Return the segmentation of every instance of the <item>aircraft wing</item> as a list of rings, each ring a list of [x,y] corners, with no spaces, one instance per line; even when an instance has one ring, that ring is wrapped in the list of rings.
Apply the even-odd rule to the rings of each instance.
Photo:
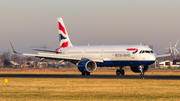
[[[67,55],[55,54],[41,53],[36,54],[22,53],[16,52],[13,47],[11,41],[10,43],[13,53],[20,54],[28,56],[33,56],[41,58],[48,59],[61,60],[81,60],[81,58],[79,57],[72,57],[68,55],[67,57]]]
[[[58,54],[53,53],[55,54],[49,53],[40,53],[36,54],[22,53],[16,52],[13,47],[11,43],[10,41],[10,44],[13,52],[17,54],[21,54],[27,56],[34,56],[40,58],[46,59],[61,60],[78,61],[77,62],[82,60],[85,58],[81,57],[75,57],[70,55]],[[100,63],[104,62],[104,59],[102,58],[88,58],[91,60],[97,62],[102,62]]]
[[[48,59],[61,60],[81,60],[81,57],[73,57],[69,55],[55,54],[42,53],[36,54],[22,53],[22,55],[29,56],[33,56],[41,58]]]
[[[172,52],[171,42],[170,41],[169,53],[169,54],[156,55],[156,58],[164,57],[171,56]]]
[[[164,57],[171,56],[171,54],[164,54],[160,55],[156,55],[156,58]]]
[[[61,60],[65,60],[69,61],[67,60],[72,61],[80,61],[84,59],[85,58],[79,57],[74,57],[70,55],[57,54],[43,53],[34,54],[22,53],[22,55],[30,56],[34,56],[40,58],[46,59]],[[104,62],[103,58],[88,58],[91,60],[97,62],[102,62],[100,63]]]

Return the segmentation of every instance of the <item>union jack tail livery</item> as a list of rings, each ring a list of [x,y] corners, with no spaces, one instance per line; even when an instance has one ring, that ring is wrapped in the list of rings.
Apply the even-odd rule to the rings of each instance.
[[[73,46],[70,41],[67,31],[63,22],[62,18],[58,18],[58,22],[59,32],[59,38],[60,48],[71,47]]]

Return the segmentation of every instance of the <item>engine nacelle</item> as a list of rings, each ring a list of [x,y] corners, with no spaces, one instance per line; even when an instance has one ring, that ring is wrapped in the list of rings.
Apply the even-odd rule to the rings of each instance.
[[[136,73],[140,73],[141,71],[140,66],[132,66],[130,67],[132,71]],[[146,72],[149,68],[149,66],[147,65],[143,66],[142,65],[143,72]]]
[[[88,59],[86,60],[80,61],[78,64],[78,70],[81,72],[88,73],[89,72],[90,73],[95,71],[97,67],[97,66],[96,62],[92,61]]]

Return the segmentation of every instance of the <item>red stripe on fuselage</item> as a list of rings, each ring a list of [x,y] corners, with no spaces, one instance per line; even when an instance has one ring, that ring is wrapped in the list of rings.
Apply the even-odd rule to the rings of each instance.
[[[60,29],[65,35],[66,33],[65,28],[62,26],[60,22],[58,22],[59,27],[59,31]]]
[[[136,48],[130,48],[126,50],[133,51],[138,51],[138,49]]]

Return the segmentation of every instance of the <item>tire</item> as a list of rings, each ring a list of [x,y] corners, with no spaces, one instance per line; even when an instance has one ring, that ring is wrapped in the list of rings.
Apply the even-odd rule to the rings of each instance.
[[[90,72],[89,72],[87,73],[86,74],[86,75],[90,75]]]
[[[117,71],[116,69],[116,75],[120,75],[121,73],[122,72],[118,69]]]
[[[82,75],[85,75],[84,71],[83,73],[82,71]]]
[[[140,76],[144,76],[144,73],[140,73]]]
[[[120,70],[122,76],[123,75],[125,74],[124,70]]]

